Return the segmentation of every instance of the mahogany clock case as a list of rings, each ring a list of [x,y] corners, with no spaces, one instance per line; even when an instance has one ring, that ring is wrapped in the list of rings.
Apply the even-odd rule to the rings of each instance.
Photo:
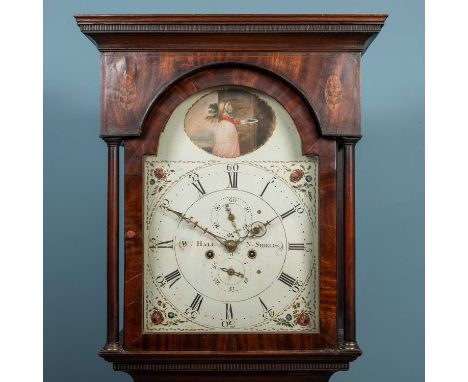
[[[361,56],[383,25],[386,15],[229,15],[183,16],[125,15],[103,16],[76,16],[80,28],[97,46],[102,54],[101,113],[101,137],[109,144],[108,245],[108,324],[107,342],[100,355],[114,363],[114,369],[130,372],[137,380],[147,380],[147,372],[175,373],[232,372],[247,374],[282,372],[309,375],[310,380],[327,380],[334,371],[348,369],[348,363],[361,354],[356,341],[355,320],[354,147],[360,136],[360,76]],[[299,131],[303,155],[319,157],[320,334],[288,333],[232,333],[142,334],[143,227],[142,222],[142,160],[144,156],[157,153],[159,136],[173,110],[188,97],[202,90],[226,85],[241,86],[258,90],[275,99],[287,110]],[[118,148],[122,143],[125,148],[124,180],[125,184],[125,264],[124,329],[122,343],[118,331],[118,215]]]
[[[125,316],[124,346],[125,350],[180,351],[249,351],[294,350],[332,348],[336,345],[336,327],[337,315],[335,306],[337,285],[336,264],[336,240],[326,240],[336,236],[336,191],[335,168],[336,146],[334,140],[321,139],[312,114],[298,95],[293,92],[281,81],[265,73],[237,66],[232,68],[223,66],[201,71],[178,82],[176,86],[159,99],[147,118],[144,132],[139,140],[128,140],[125,146],[125,195],[126,217],[125,232],[131,231],[137,233],[134,237],[126,240],[126,268],[127,291],[125,298],[126,311]],[[159,135],[168,117],[182,99],[202,90],[221,85],[246,86],[273,95],[286,108],[299,128],[305,155],[319,156],[321,185],[320,204],[321,231],[320,238],[322,257],[320,267],[321,292],[320,305],[320,334],[231,334],[159,334],[143,335],[141,325],[142,300],[142,255],[143,250],[142,217],[142,161],[144,155],[156,153]],[[157,64],[148,66],[158,68]]]

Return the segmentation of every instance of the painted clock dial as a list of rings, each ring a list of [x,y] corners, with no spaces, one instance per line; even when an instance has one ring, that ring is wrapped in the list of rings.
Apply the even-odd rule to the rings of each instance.
[[[179,105],[169,120],[161,136],[157,155],[146,156],[144,160],[144,265],[144,332],[235,332],[319,331],[318,248],[318,158],[302,156],[299,135],[289,115],[274,99],[251,89],[236,87],[208,89],[191,97]]]

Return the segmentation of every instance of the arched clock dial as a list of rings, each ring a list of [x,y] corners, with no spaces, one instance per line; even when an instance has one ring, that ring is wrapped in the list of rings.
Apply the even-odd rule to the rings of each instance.
[[[153,286],[148,297],[157,300],[152,310],[147,310],[153,327],[187,327],[191,330],[230,331],[260,331],[276,329],[302,330],[311,329],[313,317],[317,317],[315,291],[317,272],[317,259],[312,250],[318,246],[313,234],[316,219],[305,202],[309,199],[289,179],[293,170],[301,170],[305,189],[313,187],[312,180],[316,179],[315,162],[281,164],[253,162],[190,164],[191,169],[162,189],[148,213],[148,253],[146,264]],[[168,172],[163,163],[154,162],[152,167],[157,166],[151,173]],[[178,164],[187,170],[187,164]],[[158,312],[156,320],[150,318]],[[290,174],[285,180],[284,173]],[[171,168],[175,172],[175,163]]]
[[[272,98],[251,89],[231,86],[207,89],[182,102],[171,116],[161,137],[157,156],[148,155],[144,159],[144,300],[144,332],[221,332],[225,331],[254,332],[301,331],[319,332],[318,205],[318,157],[303,157],[298,132],[288,113]]]

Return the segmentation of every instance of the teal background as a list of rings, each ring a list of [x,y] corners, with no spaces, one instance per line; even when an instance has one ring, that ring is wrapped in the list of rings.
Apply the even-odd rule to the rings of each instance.
[[[334,374],[333,382],[422,382],[424,378],[424,246],[424,1],[393,0],[389,1],[366,0],[347,2],[335,0],[319,1],[238,0],[229,2],[204,0],[167,2],[100,0],[79,1],[45,0],[44,5],[44,348],[44,380],[48,382],[131,381],[128,375],[116,372],[96,354],[105,342],[106,166],[106,146],[99,138],[99,52],[79,31],[72,16],[78,13],[390,13],[386,25],[364,56],[362,68],[362,128],[364,136],[357,147],[356,169],[357,211],[357,298],[358,338],[365,355],[352,364],[349,372]]]

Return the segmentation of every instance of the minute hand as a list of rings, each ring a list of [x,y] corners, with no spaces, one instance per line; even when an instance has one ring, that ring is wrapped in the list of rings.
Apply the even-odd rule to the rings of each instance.
[[[264,226],[266,226],[270,224],[272,222],[280,216],[278,215],[275,216],[275,217],[264,223]]]
[[[164,208],[173,213],[183,220],[190,224],[193,224],[195,228],[199,228],[200,229],[206,234],[206,233],[210,235],[220,242],[224,246],[226,241],[227,240],[211,232],[206,228],[203,227],[199,225],[197,221],[193,221],[191,216],[190,218],[189,218],[182,213],[172,209],[168,207]]]

